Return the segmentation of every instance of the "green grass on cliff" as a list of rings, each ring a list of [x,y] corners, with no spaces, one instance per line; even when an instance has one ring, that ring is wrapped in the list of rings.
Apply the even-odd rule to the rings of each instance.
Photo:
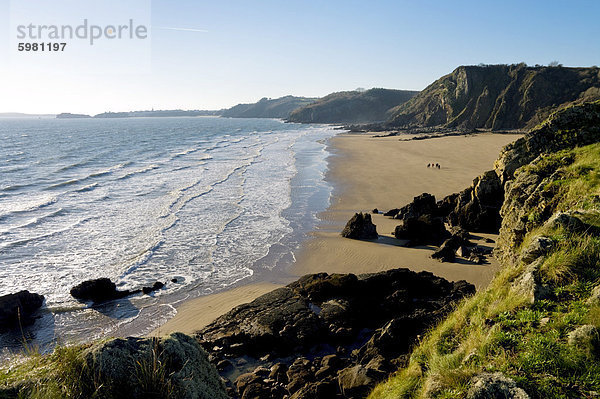
[[[79,398],[84,389],[83,384],[84,360],[83,354],[87,346],[58,346],[52,354],[42,355],[33,351],[27,351],[23,357],[15,359],[0,368],[0,399],[9,398],[55,399],[62,398]]]
[[[567,343],[567,335],[579,326],[589,324],[600,328],[600,305],[588,303],[592,289],[600,283],[600,237],[569,232],[562,228],[549,228],[533,215],[528,220],[538,226],[529,233],[523,245],[527,246],[533,236],[542,235],[552,238],[557,244],[553,251],[545,256],[538,275],[541,281],[550,287],[552,299],[544,299],[531,304],[525,296],[517,293],[511,286],[525,270],[525,264],[506,265],[486,289],[465,300],[440,324],[429,332],[414,349],[407,367],[400,370],[387,381],[376,387],[368,398],[466,398],[472,376],[484,372],[500,372],[511,378],[533,398],[575,398],[596,397],[600,389],[600,354],[586,347],[575,347]],[[557,177],[546,190],[553,195],[553,209],[557,211],[582,210],[581,219],[600,228],[600,144],[554,154],[536,162],[521,171],[526,173],[528,168],[546,168],[550,174],[557,172]]]
[[[112,399],[117,398],[107,386],[101,375],[91,371],[86,362],[86,355],[93,346],[102,344],[106,341],[97,341],[91,344],[64,346],[57,346],[52,353],[43,355],[34,350],[26,350],[23,356],[10,361],[5,365],[0,366],[0,399],[50,399],[79,398]],[[154,348],[146,359],[136,363],[135,378],[130,383],[139,387],[144,393],[144,397],[150,399],[157,398],[176,398],[160,355]]]

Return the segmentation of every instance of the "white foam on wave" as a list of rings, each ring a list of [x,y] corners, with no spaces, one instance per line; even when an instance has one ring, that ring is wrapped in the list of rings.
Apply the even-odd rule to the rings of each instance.
[[[25,199],[20,199],[13,201],[9,203],[0,203],[0,220],[1,220],[8,216],[18,214],[34,211],[47,207],[57,202],[57,196],[45,195],[47,196],[41,196]]]

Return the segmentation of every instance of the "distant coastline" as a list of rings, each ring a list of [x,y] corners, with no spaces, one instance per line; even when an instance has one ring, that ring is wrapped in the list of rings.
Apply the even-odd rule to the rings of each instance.
[[[92,116],[85,114],[81,114],[63,113],[56,115],[56,119],[71,119],[94,118],[124,118],[147,117],[184,117],[207,116],[220,116],[223,110],[151,110],[149,111],[114,112],[106,112]]]

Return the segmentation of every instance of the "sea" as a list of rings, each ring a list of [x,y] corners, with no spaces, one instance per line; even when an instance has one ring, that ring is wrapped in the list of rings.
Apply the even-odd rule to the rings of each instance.
[[[147,334],[176,314],[176,305],[188,299],[217,292],[268,274],[283,272],[295,261],[294,254],[319,221],[318,214],[329,206],[332,186],[325,178],[329,154],[326,140],[339,132],[330,126],[293,124],[274,119],[233,119],[213,117],[176,118],[74,119],[0,119],[0,295],[28,290],[45,296],[45,303],[33,325],[0,334],[0,348],[4,354],[22,350],[24,342],[44,352],[56,344],[76,343],[104,337]],[[107,276],[121,289],[138,289],[158,281],[166,283],[165,288],[148,295],[137,295],[99,305],[78,302],[71,297],[69,290],[83,281]]]

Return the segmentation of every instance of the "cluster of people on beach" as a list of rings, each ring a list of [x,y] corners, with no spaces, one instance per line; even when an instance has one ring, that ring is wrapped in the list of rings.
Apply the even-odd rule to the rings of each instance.
[[[426,166],[429,168],[434,168],[441,169],[441,165],[438,163],[430,163]]]

